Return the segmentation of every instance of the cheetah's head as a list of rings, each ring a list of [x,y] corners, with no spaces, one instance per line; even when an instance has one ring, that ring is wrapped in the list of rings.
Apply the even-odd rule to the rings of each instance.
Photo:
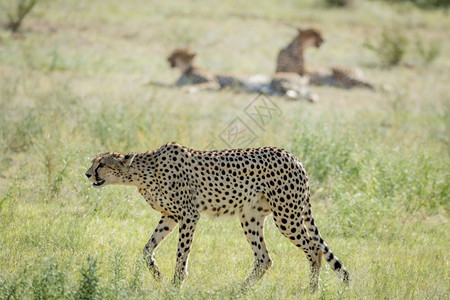
[[[115,152],[107,152],[109,153],[104,153],[97,156],[92,160],[92,165],[85,174],[92,183],[94,187],[98,188],[110,184],[128,184],[129,170],[134,158],[134,154],[123,154]]]
[[[172,68],[184,68],[187,66],[191,66],[193,60],[196,55],[196,53],[192,52],[188,49],[175,49],[171,54],[167,59],[168,59],[169,63]]]
[[[298,32],[299,34],[297,38],[301,40],[305,48],[310,46],[313,47],[320,48],[320,47],[324,41],[324,39],[322,35],[322,32],[318,29],[312,28],[304,29],[300,29],[299,27]]]

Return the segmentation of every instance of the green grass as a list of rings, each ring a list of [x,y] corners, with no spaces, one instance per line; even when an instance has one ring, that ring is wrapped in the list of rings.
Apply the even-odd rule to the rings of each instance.
[[[409,5],[394,5],[373,1],[355,1],[349,9],[327,9],[313,1],[257,2],[218,1],[212,4],[173,2],[162,4],[143,1],[42,1],[24,22],[22,31],[15,35],[0,30],[0,221],[0,299],[116,298],[173,299],[292,299],[296,298],[339,299],[448,299],[450,295],[449,232],[450,103],[448,89],[450,64],[449,19],[439,10],[423,11]],[[326,241],[351,272],[350,288],[343,287],[328,266],[322,266],[320,291],[313,296],[302,290],[308,287],[308,264],[303,254],[278,232],[270,216],[266,224],[267,243],[275,265],[254,288],[242,295],[238,287],[252,269],[252,253],[236,218],[201,218],[191,254],[188,278],[182,291],[169,285],[174,270],[177,233],[172,234],[158,249],[156,258],[165,278],[161,284],[153,281],[141,258],[142,250],[159,218],[133,188],[113,186],[98,190],[92,188],[84,176],[93,156],[104,151],[144,151],[174,140],[190,147],[202,149],[212,142],[219,148],[227,147],[218,136],[236,116],[248,123],[258,136],[251,146],[278,146],[293,152],[303,161],[311,182],[313,212]],[[276,53],[296,32],[281,21],[300,26],[317,26],[324,31],[326,41],[323,48],[306,53],[311,65],[321,66],[334,65],[359,66],[374,84],[391,86],[383,92],[356,90],[348,91],[325,87],[312,89],[322,98],[316,105],[273,97],[283,113],[262,129],[252,123],[243,110],[256,98],[251,94],[238,94],[227,91],[187,94],[180,90],[148,86],[149,80],[172,83],[179,74],[169,68],[165,59],[173,47],[189,46],[198,53],[198,65],[217,70],[269,74],[274,70]],[[404,55],[406,64],[388,70],[378,65],[376,56],[363,47],[365,39],[379,35],[381,25],[392,24],[413,40],[420,36],[426,49],[439,40],[440,54],[431,64],[416,63],[418,56],[411,50]]]

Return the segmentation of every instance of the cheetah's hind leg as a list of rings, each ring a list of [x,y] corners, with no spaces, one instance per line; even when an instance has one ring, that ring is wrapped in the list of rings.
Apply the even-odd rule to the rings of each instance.
[[[264,237],[264,225],[266,217],[271,213],[270,208],[265,197],[261,195],[258,201],[244,208],[240,214],[240,221],[246,237],[254,253],[254,266],[252,271],[244,282],[243,286],[248,287],[252,285],[264,275],[272,266],[272,262],[267,249]]]

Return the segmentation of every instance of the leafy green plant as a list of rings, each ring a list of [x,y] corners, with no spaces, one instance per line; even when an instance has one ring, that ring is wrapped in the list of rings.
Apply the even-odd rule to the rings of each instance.
[[[398,30],[394,28],[384,28],[380,36],[376,39],[372,41],[368,40],[363,44],[366,48],[374,52],[378,57],[382,64],[389,66],[394,66],[400,64],[404,57],[406,53],[409,42],[407,38]]]
[[[6,277],[3,277],[7,274],[0,274],[0,299],[22,299],[24,295],[29,292],[29,286],[27,280],[29,275],[28,268],[24,267],[21,271],[16,273],[17,274],[12,274]]]
[[[66,277],[65,273],[60,270],[57,263],[51,260],[43,269],[33,280],[32,284],[32,288],[33,294],[35,299],[59,299],[64,298],[66,291]]]
[[[89,299],[99,299],[99,288],[98,290],[99,282],[99,278],[96,273],[97,271],[97,259],[89,256],[87,259],[87,265],[82,268],[81,273],[81,278],[78,289],[75,295],[75,299],[91,300]]]

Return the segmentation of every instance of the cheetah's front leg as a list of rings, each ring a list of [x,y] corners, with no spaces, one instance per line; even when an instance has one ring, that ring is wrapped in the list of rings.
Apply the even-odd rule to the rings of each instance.
[[[144,258],[150,271],[156,280],[160,280],[161,274],[155,259],[154,256],[154,252],[158,246],[172,231],[177,224],[174,216],[162,215],[160,220],[153,233],[150,239],[145,246],[143,250]]]
[[[180,286],[182,285],[188,274],[187,269],[188,260],[193,238],[195,227],[201,215],[196,211],[187,213],[181,218],[179,226],[179,237],[175,270],[173,282],[175,285]]]

